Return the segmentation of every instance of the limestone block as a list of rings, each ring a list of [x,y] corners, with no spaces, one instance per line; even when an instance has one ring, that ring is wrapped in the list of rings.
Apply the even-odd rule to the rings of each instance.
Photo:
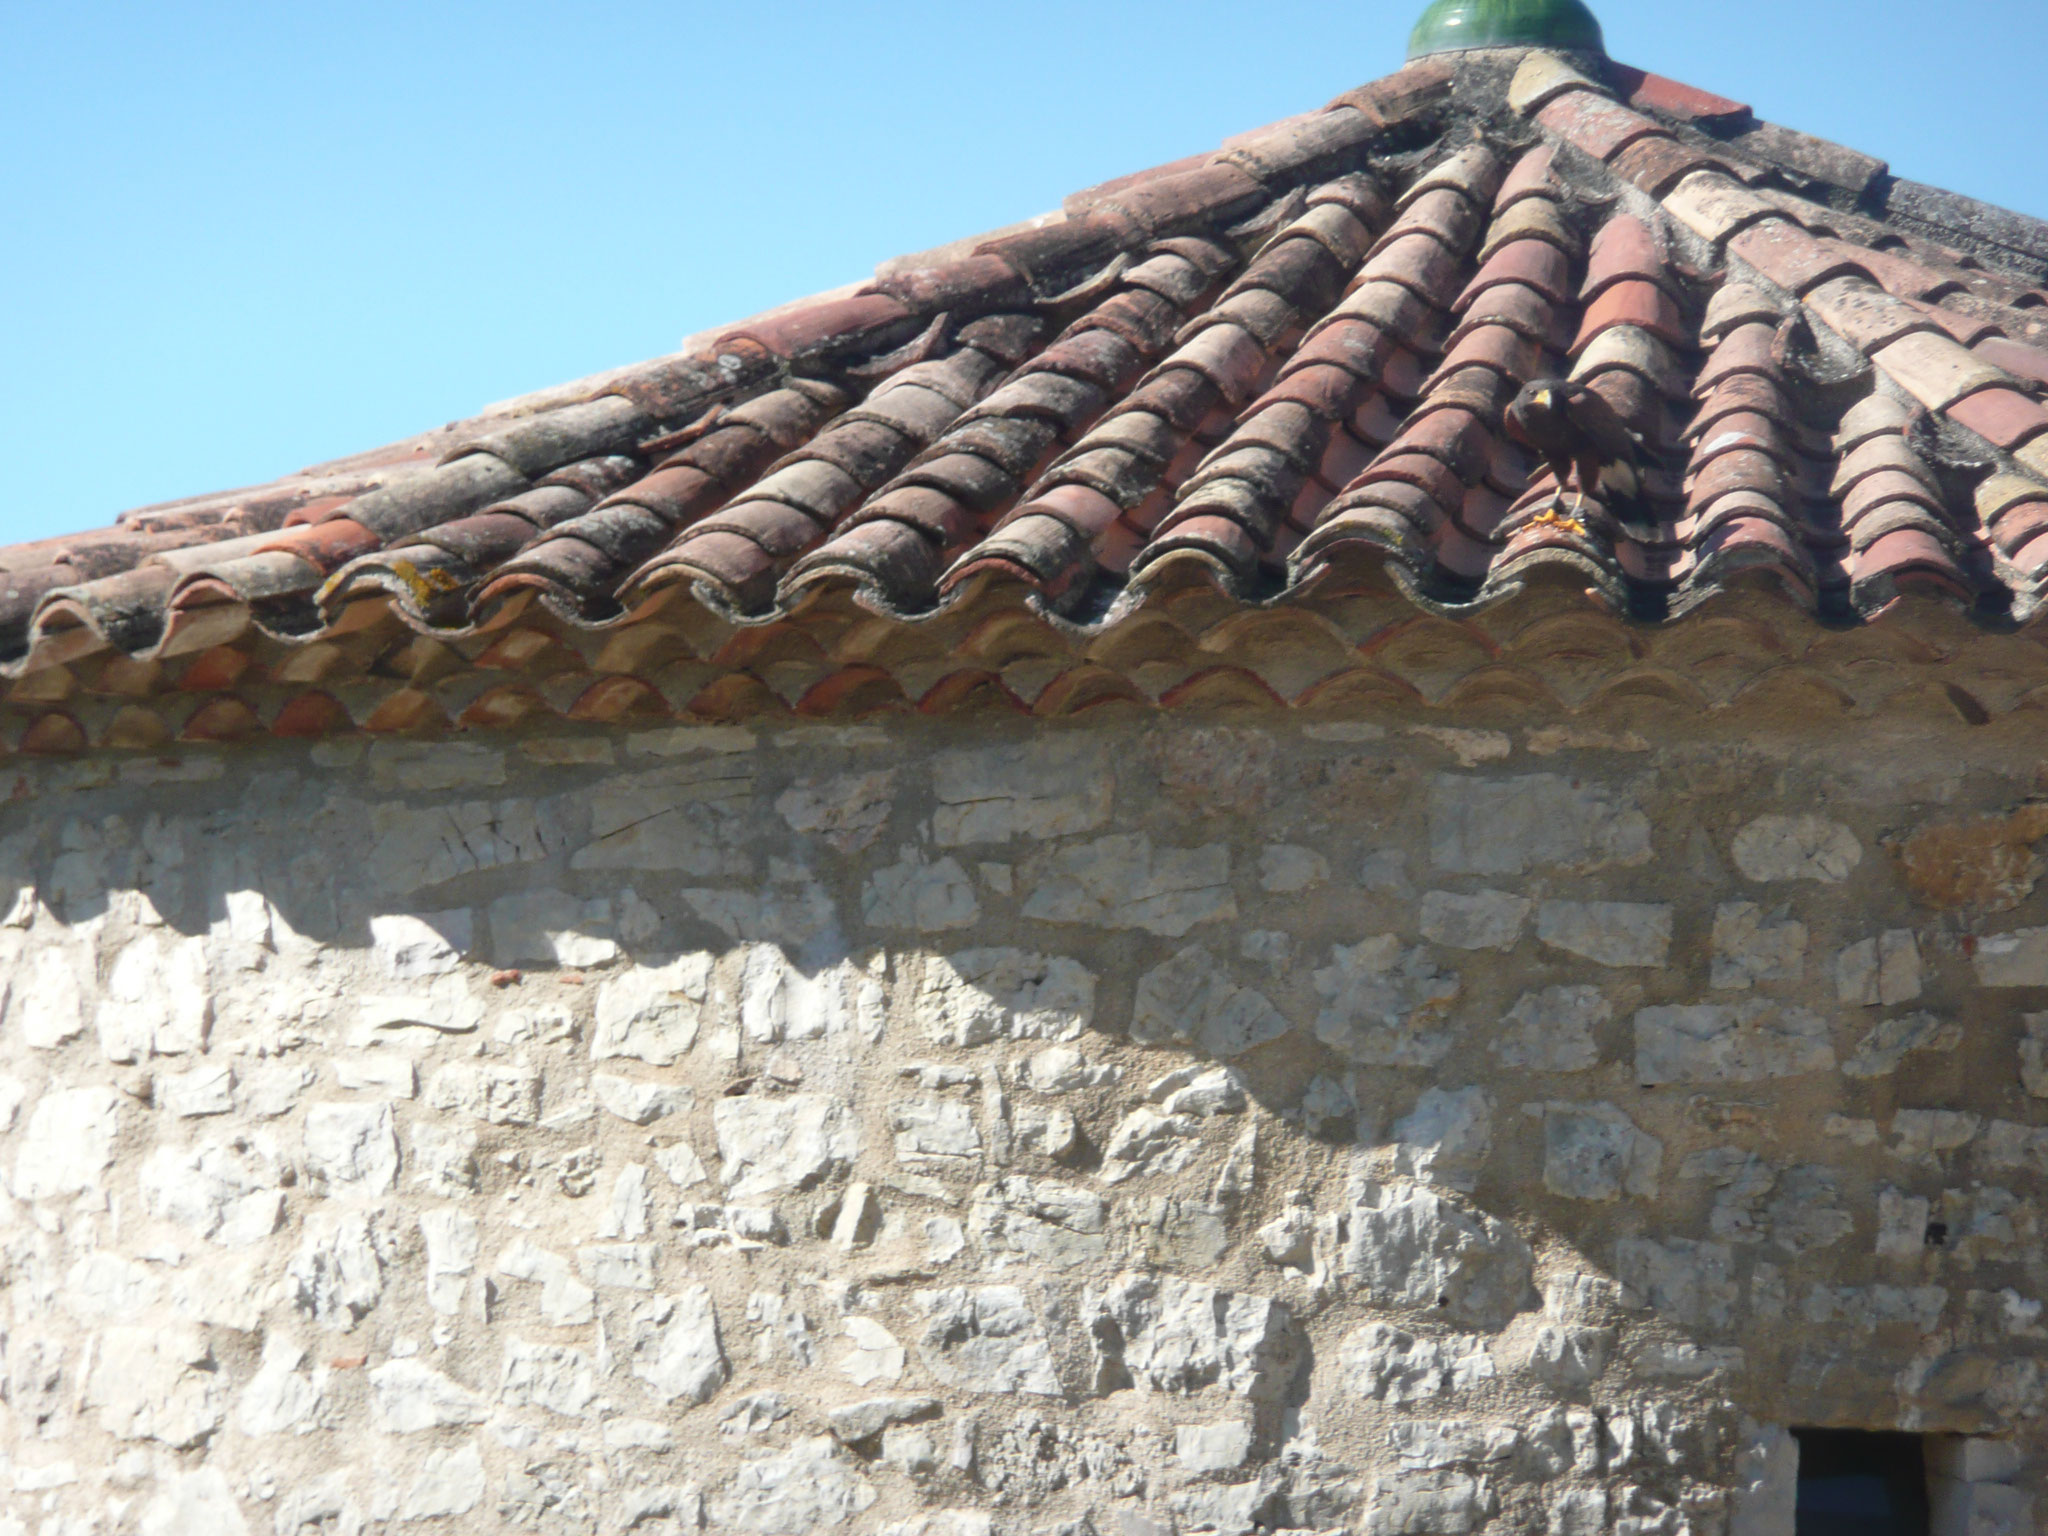
[[[2048,987],[2048,928],[2031,928],[1983,937],[1977,941],[1972,957],[1980,985],[1996,988]]]
[[[1252,1426],[1245,1421],[1227,1421],[1223,1423],[1175,1426],[1175,1456],[1185,1470],[1198,1474],[1230,1471],[1245,1464],[1251,1454]]]
[[[1515,1427],[1465,1419],[1442,1420],[1406,1420],[1388,1430],[1388,1442],[1404,1471],[1431,1471],[1452,1468],[1475,1468],[1508,1460],[1520,1447],[1521,1435]]]
[[[191,1327],[112,1327],[101,1333],[82,1395],[83,1406],[96,1409],[99,1427],[119,1440],[154,1440],[174,1450],[197,1446],[220,1427],[225,1417],[225,1387],[202,1331]]]
[[[827,1412],[827,1423],[833,1437],[843,1444],[854,1445],[873,1439],[892,1426],[935,1417],[942,1411],[942,1404],[935,1398],[910,1396],[878,1398],[837,1406]]]
[[[2033,1496],[2023,1489],[1991,1483],[1972,1483],[1932,1477],[1929,1482],[1929,1536],[2032,1536],[2034,1529]]]
[[[849,1316],[842,1323],[843,1333],[851,1347],[839,1363],[840,1370],[857,1386],[866,1387],[878,1382],[892,1383],[901,1379],[907,1358],[906,1352],[892,1333],[873,1318]]]
[[[691,1048],[697,1038],[711,983],[711,956],[689,953],[662,967],[634,965],[607,979],[597,990],[591,1048],[593,1062],[630,1056],[658,1066],[670,1066]]]
[[[1457,1090],[1425,1089],[1412,1111],[1393,1127],[1394,1169],[1421,1180],[1468,1192],[1473,1188],[1492,1145],[1492,1109],[1486,1093],[1476,1086]]]
[[[1943,1287],[1878,1285],[1867,1287],[1817,1285],[1811,1288],[1802,1309],[1805,1319],[1814,1325],[1848,1324],[1866,1332],[1893,1325],[1909,1325],[1923,1335],[1934,1333],[1947,1306],[1948,1293]]]
[[[1579,1072],[1598,1065],[1599,1048],[1594,1030],[1613,1019],[1612,1005],[1599,989],[1588,986],[1563,986],[1523,994],[1504,1017],[1489,1046],[1503,1066],[1547,1072]]]
[[[571,857],[571,869],[672,872],[700,879],[745,878],[755,873],[746,827],[737,811],[751,792],[753,780],[746,763],[727,759],[676,765],[644,774],[608,776],[597,780],[582,799],[588,806],[590,840]]]
[[[1637,1080],[1647,1086],[1668,1083],[1746,1082],[1832,1070],[1837,1064],[1826,1020],[1806,1010],[1750,999],[1734,1005],[1691,1005],[1645,1008],[1635,1014]]]
[[[753,1095],[721,1098],[713,1107],[713,1123],[723,1167],[722,1177],[732,1198],[744,1199],[789,1188],[805,1189],[846,1169],[861,1150],[859,1125],[844,1102],[822,1095],[798,1092],[778,1099]]]
[[[914,1293],[912,1300],[927,1322],[917,1347],[923,1366],[943,1385],[978,1394],[1061,1396],[1063,1391],[1052,1361],[1051,1347],[1044,1328],[1018,1286],[955,1287]]]
[[[1142,1174],[1164,1175],[1178,1172],[1189,1164],[1199,1150],[1200,1122],[1190,1116],[1164,1114],[1146,1106],[1129,1112],[1116,1124],[1104,1146],[1104,1182],[1115,1185]]]
[[[645,1383],[661,1403],[692,1405],[708,1401],[729,1376],[729,1365],[722,1346],[717,1314],[708,1288],[692,1284],[671,1295],[658,1296],[635,1307],[628,1332],[632,1376]]]
[[[1062,1094],[1080,1089],[1113,1085],[1121,1079],[1122,1067],[1112,1065],[1091,1066],[1078,1048],[1062,1045],[1047,1047],[1016,1063],[1017,1080],[1025,1087],[1042,1094]]]
[[[657,1244],[617,1242],[586,1245],[577,1250],[577,1269],[584,1283],[596,1289],[626,1289],[652,1292],[655,1287],[655,1273],[658,1250]]]
[[[18,1147],[12,1191],[19,1200],[53,1199],[95,1188],[110,1164],[118,1123],[119,1094],[110,1086],[99,1084],[44,1092],[31,1112]]]
[[[226,1062],[210,1062],[184,1073],[166,1074],[157,1080],[159,1102],[168,1113],[177,1118],[200,1118],[230,1113],[234,1110],[234,1073]]]
[[[2024,1467],[2025,1457],[2021,1446],[2016,1441],[1975,1436],[1942,1436],[1929,1438],[1923,1448],[1929,1478],[1971,1483],[2009,1483],[2017,1480]]]
[[[474,1217],[454,1206],[420,1211],[418,1219],[426,1251],[426,1291],[433,1310],[447,1317],[458,1314],[465,1284],[480,1255],[479,1225]]]
[[[507,781],[503,752],[480,745],[456,742],[375,741],[371,744],[368,759],[371,781],[378,789],[432,792],[501,786]]]
[[[695,1093],[685,1085],[641,1081],[599,1072],[591,1077],[592,1096],[602,1109],[628,1123],[643,1126],[670,1115],[686,1111],[695,1105]]]
[[[90,960],[65,927],[50,922],[34,930],[27,953],[8,969],[5,981],[5,1024],[28,1045],[39,1050],[50,1050],[82,1034],[86,1025],[86,1002],[91,986]]]
[[[764,1044],[824,1038],[853,1031],[871,1044],[881,1039],[885,1027],[886,1001],[880,982],[847,961],[809,973],[790,963],[777,945],[756,945],[747,947],[741,965],[739,1009],[741,1031],[746,1039]]]
[[[425,1099],[432,1108],[462,1113],[493,1125],[535,1125],[540,1119],[542,1080],[539,1072],[521,1060],[507,1063],[450,1063],[435,1070],[427,1085]]]
[[[398,1516],[401,1521],[423,1520],[467,1514],[483,1500],[486,1492],[485,1473],[479,1448],[472,1440],[458,1449],[428,1451],[417,1473],[408,1484],[399,1504]]]
[[[856,1466],[828,1435],[796,1441],[785,1451],[768,1453],[742,1463],[734,1473],[708,1495],[704,1511],[712,1529],[742,1531],[758,1536],[807,1536],[814,1531],[836,1529],[865,1512],[879,1497],[876,1489],[859,1475]]]
[[[176,939],[159,932],[146,932],[132,940],[116,956],[95,1014],[101,1050],[110,1062],[129,1063],[157,1055],[185,1054],[204,1050],[214,1011],[203,939]]]
[[[381,972],[395,979],[415,979],[455,972],[474,945],[473,921],[470,909],[461,908],[427,914],[394,914],[374,916],[369,921],[373,952]]]
[[[1424,937],[1445,946],[1465,950],[1511,950],[1519,943],[1529,915],[1535,904],[1526,898],[1499,891],[1489,890],[1467,895],[1432,890],[1423,897],[1418,923]]]
[[[416,1029],[432,1035],[471,1034],[480,1027],[486,1012],[484,1003],[473,994],[468,979],[456,973],[432,978],[404,992],[365,994],[359,998],[357,1008],[357,1034],[359,1043],[368,1043]]]
[[[1219,843],[1193,848],[1156,848],[1146,834],[1134,832],[1058,848],[1028,859],[1021,874],[1029,892],[1022,911],[1027,919],[1104,928],[1135,928],[1167,938],[1181,938],[1196,926],[1237,917],[1228,849]]]
[[[1808,936],[1805,925],[1788,918],[1774,918],[1754,903],[1738,902],[1718,905],[1714,924],[1711,985],[1718,990],[1746,990],[1759,983],[1802,980]]]
[[[621,950],[614,936],[613,909],[610,899],[583,900],[557,889],[524,890],[493,902],[488,910],[494,960],[501,966],[536,964],[583,968],[605,965],[618,958]]]
[[[1432,780],[1428,808],[1431,863],[1445,872],[1481,875],[1517,874],[1548,867],[1583,870],[1643,864],[1651,855],[1649,821],[1630,799],[1602,786],[1549,773],[1494,779],[1445,774]]]
[[[1477,1326],[1497,1328],[1533,1304],[1533,1256],[1525,1240],[1511,1227],[1486,1214],[1465,1209],[1432,1190],[1415,1184],[1365,1188],[1348,1216],[1350,1232],[1340,1260],[1341,1269],[1376,1306],[1427,1311],[1436,1316]]]
[[[928,864],[915,847],[906,845],[896,864],[875,869],[863,886],[862,917],[872,927],[933,933],[972,927],[980,921],[980,907],[971,881],[958,861],[950,856]]]
[[[180,1223],[196,1235],[227,1247],[248,1247],[266,1240],[276,1229],[282,1216],[281,1163],[268,1137],[254,1136],[228,1143],[206,1142],[187,1148],[159,1146],[142,1162],[138,1181],[147,1207],[154,1216]]]
[[[1538,938],[1544,944],[1612,968],[1654,968],[1666,965],[1672,934],[1672,908],[1667,904],[1545,901],[1538,911]]]
[[[383,1290],[383,1261],[370,1213],[319,1211],[308,1216],[300,1247],[286,1270],[296,1308],[323,1329],[346,1332],[379,1303]]]
[[[897,780],[894,770],[883,770],[800,780],[776,799],[775,808],[794,832],[818,834],[827,845],[843,855],[853,855],[877,842],[894,805]]]
[[[417,1095],[417,1067],[410,1058],[386,1050],[336,1058],[333,1064],[336,1084],[344,1090],[367,1093],[393,1100],[409,1100]]]
[[[1008,841],[1019,836],[1041,840],[1089,832],[1107,823],[1115,784],[1106,757],[1098,745],[1072,735],[992,747],[942,752],[933,759],[933,786],[939,804],[933,818],[933,836],[941,847]]]
[[[523,1236],[510,1243],[498,1256],[494,1270],[501,1276],[541,1285],[540,1310],[543,1320],[558,1327],[590,1323],[594,1314],[595,1293],[591,1287],[576,1277],[568,1261],[560,1255],[540,1247]]]
[[[1316,1036],[1354,1065],[1427,1067],[1438,1064],[1450,1049],[1450,1036],[1439,1027],[1461,988],[1457,976],[1439,971],[1423,947],[1405,947],[1395,935],[1382,935],[1353,946],[1334,945],[1331,966],[1313,973],[1314,986],[1325,1002],[1316,1020]]]
[[[1377,1477],[1365,1528],[1366,1536],[1464,1536],[1489,1522],[1499,1505],[1489,1480],[1452,1472],[1436,1472]]]
[[[1654,1311],[1679,1327],[1725,1329],[1731,1325],[1739,1288],[1734,1276],[1732,1251],[1725,1245],[1676,1238],[1663,1241],[1641,1238],[1622,1238],[1617,1245],[1617,1276],[1622,1280],[1629,1305]]]
[[[1917,1259],[1925,1253],[1927,1228],[1931,1213],[1931,1204],[1927,1198],[1909,1196],[1895,1188],[1887,1187],[1878,1194],[1878,1228],[1875,1251],[1879,1257]]]
[[[648,1187],[649,1169],[643,1164],[629,1163],[617,1174],[597,1235],[602,1238],[636,1240],[646,1236],[650,1229],[652,1200]]]
[[[1601,1378],[1614,1347],[1616,1335],[1613,1329],[1578,1327],[1563,1323],[1544,1323],[1533,1334],[1525,1366],[1536,1379],[1565,1392],[1580,1392]]]
[[[1142,1044],[1189,1044],[1208,1057],[1231,1058],[1283,1035],[1291,1025],[1260,992],[1240,986],[1210,951],[1198,945],[1185,948],[1139,978],[1131,1023],[1131,1037]]]
[[[1248,1101],[1244,1078],[1230,1066],[1205,1067],[1194,1065],[1178,1069],[1151,1083],[1146,1090],[1146,1100],[1159,1106],[1166,1116],[1189,1116],[1204,1118],[1243,1113]]]
[[[248,1536],[249,1531],[227,1477],[217,1468],[204,1466],[188,1472],[172,1471],[158,1478],[158,1489],[141,1511],[139,1536]]]
[[[1862,861],[1862,847],[1850,829],[1835,820],[1809,815],[1766,815],[1749,822],[1735,835],[1731,849],[1735,864],[1745,878],[1760,883],[1801,880],[1835,884],[1847,879]]]
[[[390,1102],[368,1103],[326,1103],[310,1106],[305,1117],[304,1144],[306,1167],[312,1178],[334,1196],[378,1196],[392,1187],[398,1170],[398,1148]]]
[[[437,1196],[456,1199],[478,1188],[479,1176],[475,1160],[477,1135],[466,1127],[441,1125],[419,1120],[411,1126],[411,1184]]]
[[[1431,1399],[1474,1387],[1499,1375],[1484,1337],[1466,1334],[1413,1334],[1377,1321],[1354,1329],[1343,1341],[1338,1362],[1339,1375],[1347,1390],[1356,1396],[1398,1404]]]
[[[571,839],[559,803],[516,798],[500,801],[472,801],[424,808],[390,802],[370,806],[363,873],[372,888],[397,894],[425,890],[463,876],[540,861],[564,850]]]
[[[1950,1053],[1963,1043],[1963,1027],[1958,1023],[1943,1020],[1930,1013],[1922,1012],[1884,1020],[1867,1032],[1841,1064],[1842,1074],[1853,1079],[1868,1079],[1891,1075],[1901,1066],[1907,1056],[1918,1053]]]
[[[81,1256],[65,1273],[58,1303],[77,1320],[88,1323],[131,1321],[155,1305],[163,1288],[148,1268],[102,1248]]]
[[[235,1422],[243,1434],[256,1437],[288,1433],[304,1434],[323,1426],[324,1389],[328,1373],[324,1367],[304,1372],[305,1351],[284,1336],[273,1334],[266,1337],[261,1364],[242,1393],[236,1407]]]
[[[1304,1349],[1287,1306],[1263,1296],[1226,1292],[1209,1285],[1156,1274],[1128,1273],[1089,1305],[1089,1329],[1097,1357],[1096,1378],[1105,1390],[1127,1383],[1149,1392],[1188,1394],[1211,1387],[1260,1402],[1274,1399],[1287,1388]]]
[[[897,1162],[928,1172],[978,1171],[983,1145],[970,1105],[955,1099],[929,1095],[891,1105],[890,1118]]]
[[[1965,1146],[1975,1138],[1983,1123],[1980,1116],[1964,1112],[1941,1110],[1901,1110],[1894,1115],[1891,1124],[1893,1140],[1887,1150],[1895,1157],[1933,1167],[1941,1167],[1941,1155]]]
[[[1091,1191],[1049,1180],[1012,1176],[976,1187],[970,1206],[967,1229],[974,1244],[992,1259],[995,1269],[1023,1260],[1064,1268],[1102,1258],[1107,1250],[1108,1202]]]
[[[1775,1193],[1766,1206],[1771,1242],[1797,1256],[1829,1247],[1842,1240],[1854,1229],[1854,1219],[1843,1206],[1840,1174],[1832,1168],[1815,1164],[1790,1168],[1778,1179]]]
[[[1315,850],[1297,845],[1268,845],[1261,853],[1259,865],[1260,888],[1270,894],[1296,894],[1327,883],[1330,873],[1328,860]]]
[[[1552,1193],[1566,1198],[1594,1201],[1615,1201],[1625,1196],[1655,1198],[1663,1152],[1662,1144],[1639,1130],[1629,1116],[1611,1103],[1551,1103],[1524,1107],[1543,1120],[1545,1149],[1544,1185]]]
[[[587,1414],[597,1395],[597,1374],[589,1354],[573,1347],[536,1343],[511,1337],[506,1340],[498,1402],[507,1407],[539,1407],[562,1417],[579,1418]]]
[[[1096,981],[1092,973],[1071,960],[998,947],[928,958],[913,1006],[926,1035],[935,1042],[967,1047],[1002,1039],[1044,1039],[1062,1041],[1077,1038],[1092,1021]]]
[[[1915,932],[1900,928],[1846,947],[1837,956],[1835,976],[1838,1000],[1859,1006],[1891,1006],[1916,999],[1922,991],[1922,964]]]

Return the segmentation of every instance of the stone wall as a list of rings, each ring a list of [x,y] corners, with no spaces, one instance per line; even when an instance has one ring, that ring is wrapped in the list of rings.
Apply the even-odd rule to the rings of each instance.
[[[0,1532],[327,1536],[367,1531],[1069,1533],[1550,1530],[1564,1536],[1789,1533],[1789,1425],[1936,1430],[1941,1530],[2026,1531],[2043,1456],[2048,914],[2034,845],[2048,830],[2025,726],[1669,727],[1656,733],[1108,720],[1098,725],[924,724],[323,746],[17,768],[0,838],[5,1507]]]

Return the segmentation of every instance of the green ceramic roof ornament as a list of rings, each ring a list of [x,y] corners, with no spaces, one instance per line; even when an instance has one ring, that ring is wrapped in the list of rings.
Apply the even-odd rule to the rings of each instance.
[[[1433,0],[1411,34],[1408,55],[1410,61],[1427,55],[1471,49],[1503,47],[1535,47],[1605,56],[1604,40],[1600,24],[1582,0]]]

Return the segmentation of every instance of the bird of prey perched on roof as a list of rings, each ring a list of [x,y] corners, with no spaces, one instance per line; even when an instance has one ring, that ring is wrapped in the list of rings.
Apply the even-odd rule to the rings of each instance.
[[[1589,494],[1605,493],[1615,499],[1632,500],[1642,492],[1641,465],[1657,456],[1641,436],[1629,427],[1600,394],[1579,381],[1545,378],[1527,383],[1507,409],[1506,425],[1509,436],[1542,457],[1555,479],[1560,500],[1576,477],[1577,514]]]

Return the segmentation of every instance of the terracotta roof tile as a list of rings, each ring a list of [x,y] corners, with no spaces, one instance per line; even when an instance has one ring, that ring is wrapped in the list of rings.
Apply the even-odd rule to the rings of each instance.
[[[876,280],[716,331],[678,353],[507,405],[475,420],[269,485],[138,511],[113,528],[0,552],[0,643],[21,750],[506,721],[538,708],[580,719],[968,706],[1070,710],[1107,698],[1191,702],[1273,689],[1246,667],[1199,652],[1127,678],[1082,653],[1022,684],[958,648],[993,613],[1016,613],[1083,648],[1141,613],[1181,626],[1191,583],[1213,617],[1376,594],[1457,615],[1567,590],[1627,624],[1680,622],[1734,585],[1776,590],[1790,622],[1868,620],[1929,595],[1999,626],[2032,618],[2048,563],[2048,237],[2010,216],[1901,184],[1878,161],[1755,120],[1744,105],[1617,64],[1596,79],[1559,57],[1528,53],[1504,89],[1499,63],[1439,57],[1210,152],[1087,190],[1049,218],[886,266]],[[1501,411],[1523,381],[1569,368],[1668,457],[1637,505],[1558,515],[1547,475],[1501,434]],[[1451,696],[1387,670],[1402,650],[1356,640],[1360,679],[1279,690],[1287,698]],[[848,600],[922,661],[900,673],[837,649]],[[1924,454],[1937,439],[1978,467],[1935,472]],[[802,666],[766,672],[791,645]]]

